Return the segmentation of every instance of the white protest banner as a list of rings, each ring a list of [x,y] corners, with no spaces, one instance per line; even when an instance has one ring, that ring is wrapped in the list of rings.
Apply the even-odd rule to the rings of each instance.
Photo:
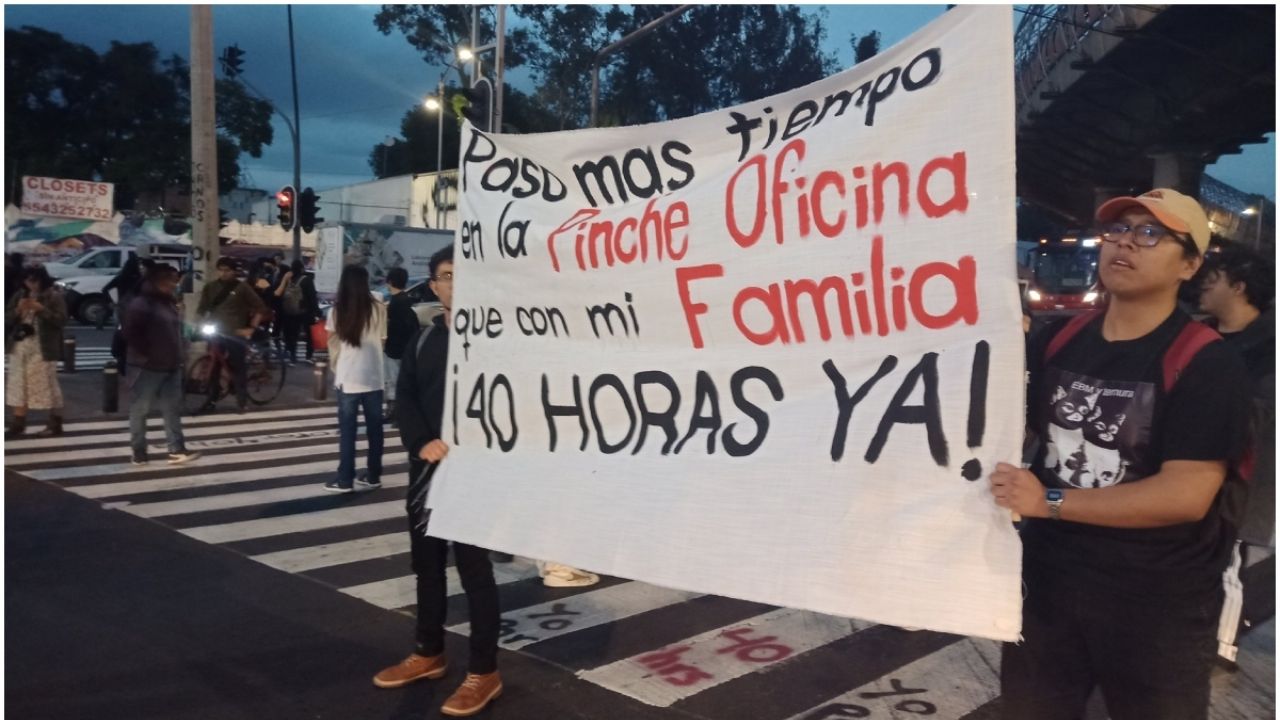
[[[464,128],[455,290],[443,435],[451,447],[429,495],[431,534],[661,585],[888,623],[1011,641],[1020,630],[1020,545],[1007,513],[994,506],[986,479],[998,461],[1018,462],[1023,428],[1023,341],[1015,278],[1014,145],[1011,20],[1009,7],[965,7],[952,10],[896,47],[844,73],[766,100],[667,123],[530,136],[488,135]]]
[[[23,189],[21,211],[29,215],[83,219],[99,221],[112,219],[114,212],[113,203],[114,187],[112,183],[33,176],[22,176]]]

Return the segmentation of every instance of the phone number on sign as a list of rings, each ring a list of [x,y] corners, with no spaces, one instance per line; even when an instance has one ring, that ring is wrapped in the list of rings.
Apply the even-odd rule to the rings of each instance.
[[[98,220],[111,220],[111,213],[108,209],[81,206],[63,205],[52,203],[29,202],[22,205],[23,212],[59,216],[90,218]]]

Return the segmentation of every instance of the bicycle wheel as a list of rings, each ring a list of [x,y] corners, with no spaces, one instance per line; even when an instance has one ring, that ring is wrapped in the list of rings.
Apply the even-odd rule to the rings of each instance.
[[[197,359],[187,370],[184,376],[184,406],[189,414],[197,414],[211,398],[210,387],[210,382],[217,382],[218,378],[211,377],[215,358],[206,354]],[[217,400],[216,394],[212,399]]]
[[[284,385],[286,369],[282,354],[273,349],[269,343],[251,350],[247,359],[247,392],[250,400],[257,405],[263,405],[272,401],[278,396]]]

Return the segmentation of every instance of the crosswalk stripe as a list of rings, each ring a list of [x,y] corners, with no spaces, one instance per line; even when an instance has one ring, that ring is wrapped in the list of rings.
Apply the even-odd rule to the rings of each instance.
[[[416,575],[409,575],[390,579],[343,588],[342,592],[385,609],[397,609],[416,605]],[[536,566],[532,561],[522,558],[516,558],[513,562],[494,565],[495,581],[499,586],[539,576]],[[447,594],[451,597],[463,593],[461,581],[455,566],[451,566],[446,569]]]
[[[206,473],[110,483],[68,486],[64,488],[83,497],[94,499],[107,498],[114,500],[134,495],[220,485],[233,489],[235,485],[280,477],[311,475],[336,470],[337,459],[328,459],[308,463],[233,470],[215,473]],[[365,440],[357,440],[356,447],[357,452],[366,451],[369,443]],[[202,468],[203,458],[183,468]]]
[[[578,673],[581,678],[647,704],[664,707],[720,684],[751,673],[872,626],[861,621],[784,608],[763,614],[734,625],[715,629],[672,645]]]
[[[223,434],[242,433],[247,429],[256,434],[271,431],[321,427],[336,427],[338,422],[336,414],[329,418],[299,419],[264,423],[248,428],[242,426],[224,425],[208,427],[183,428],[184,438],[208,437]],[[45,453],[10,453],[11,450],[62,448],[69,444],[67,438],[58,437],[15,441],[11,443],[6,443],[6,462],[27,461],[31,457],[36,457]],[[132,437],[129,432],[100,434],[89,437],[76,439],[76,446],[128,443]],[[148,439],[165,439],[165,434],[162,428],[147,431]],[[94,456],[69,456],[64,452],[59,452],[59,459],[82,459]],[[85,451],[92,453],[102,453],[101,449]]]
[[[397,532],[348,541],[318,545],[251,556],[254,560],[283,571],[295,573],[385,557],[410,552],[410,537],[408,532]]]
[[[255,409],[243,415],[232,412],[228,412],[182,418],[183,427],[223,423],[233,423],[240,426],[250,427],[258,421],[270,419],[310,417],[336,417],[336,405],[332,403],[310,407],[281,410],[261,410]],[[66,433],[128,429],[128,418],[115,420],[89,421],[68,423],[63,426]],[[163,427],[161,418],[150,418],[147,426]]]
[[[678,604],[699,596],[695,593],[675,590],[633,581],[581,593],[571,597],[522,608],[518,611],[503,613],[504,625],[501,646],[511,650],[517,650],[533,644],[585,629],[608,624],[652,610]],[[464,635],[469,635],[469,624],[452,625],[449,630]]]
[[[313,443],[313,449],[323,449],[332,446],[330,451],[336,452],[340,431],[335,427],[320,429],[302,430],[272,435],[217,438],[184,442],[188,451],[202,451],[209,462],[230,454],[226,452],[217,452],[239,447],[263,448],[300,442]],[[100,448],[57,452],[28,453],[4,458],[7,464],[16,468],[29,467],[46,463],[61,463],[78,460],[103,460],[131,457],[132,452],[128,444]],[[148,445],[150,456],[158,462],[164,459],[167,453],[167,444],[152,441]],[[399,438],[384,430],[384,442]]]
[[[240,453],[226,453],[202,457],[198,462],[198,469],[235,464],[255,462],[269,462],[298,457],[310,457],[323,452],[332,453],[338,452],[338,448],[334,445],[310,445]],[[63,481],[76,479],[135,475],[157,469],[154,465],[134,466],[127,463],[95,466],[77,466],[24,470],[23,474],[34,479],[44,481]],[[399,446],[390,442],[391,438],[387,438],[385,450],[394,450]]]
[[[993,641],[966,638],[902,667],[886,676],[829,700],[788,720],[815,720],[819,718],[852,717],[908,717],[912,715],[927,715],[935,720],[960,720],[999,695],[1000,644]]]
[[[276,517],[259,518],[228,523],[181,529],[182,533],[197,540],[214,544],[320,529],[402,516],[404,512],[404,499],[383,502],[350,506]]]
[[[215,510],[263,505],[321,496],[324,492],[315,481],[304,484],[249,492],[237,492],[198,498],[148,503],[133,505],[126,504],[117,508],[138,516],[153,518]],[[382,488],[399,488],[408,486],[408,473],[398,473],[382,478]]]

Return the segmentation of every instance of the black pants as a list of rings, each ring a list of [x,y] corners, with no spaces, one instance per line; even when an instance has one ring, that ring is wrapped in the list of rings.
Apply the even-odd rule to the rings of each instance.
[[[307,360],[313,359],[314,353],[313,343],[310,331],[309,316],[303,315],[294,316],[286,315],[280,315],[283,336],[284,348],[292,362],[297,360],[297,344],[300,334],[303,335]]]
[[[416,653],[430,657],[444,651],[444,628],[447,610],[446,566],[449,544],[453,546],[457,569],[468,602],[470,631],[470,652],[468,672],[478,674],[492,673],[497,670],[497,647],[500,629],[500,613],[497,589],[488,550],[424,535],[414,528],[417,512],[409,510],[412,566],[417,580],[417,600]],[[421,472],[420,463],[411,463],[411,473],[415,468]]]
[[[226,353],[226,361],[230,369],[238,405],[242,407],[246,406],[248,401],[247,390],[247,343],[243,338],[231,336],[222,336],[213,341]],[[211,378],[209,402],[216,402],[221,383],[219,378]]]
[[[1008,720],[1079,720],[1095,685],[1100,688],[1112,720],[1206,720],[1210,696],[1210,673],[1217,646],[1216,633],[1222,598],[1221,587],[1192,598],[1137,599],[1024,570],[1027,592],[1023,610],[1023,644],[1005,644],[1002,659],[1003,716]]]

